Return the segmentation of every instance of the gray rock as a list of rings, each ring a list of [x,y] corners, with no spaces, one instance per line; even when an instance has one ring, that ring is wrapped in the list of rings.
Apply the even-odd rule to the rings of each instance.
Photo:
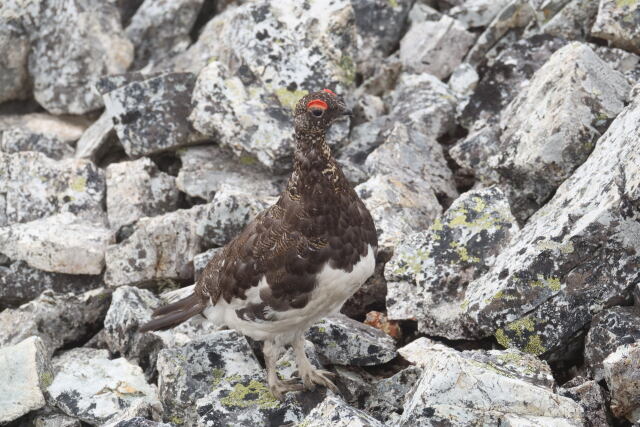
[[[4,59],[0,65],[0,104],[7,101],[24,98],[27,94],[29,86],[29,78],[27,66],[30,46],[28,32],[24,25],[29,16],[29,9],[13,1],[0,8],[0,56]]]
[[[463,97],[471,95],[474,91],[479,81],[479,77],[477,72],[474,67],[467,63],[460,63],[454,70],[448,82],[449,86],[454,92]]]
[[[340,392],[340,396],[344,399],[346,403],[355,407],[362,407],[361,402],[373,393],[373,384],[377,378],[361,367],[351,366],[336,365],[332,368],[335,372],[335,382]],[[318,403],[324,400],[324,395]]]
[[[195,281],[197,280],[206,266],[209,262],[221,248],[213,248],[201,253],[196,255],[193,260]]]
[[[357,98],[356,102],[352,108],[352,123],[354,126],[374,120],[385,113],[386,107],[381,97],[366,93],[364,93]]]
[[[390,319],[399,320],[417,320],[419,331],[431,336],[439,336],[451,339],[460,339],[468,337],[463,318],[465,310],[465,293],[469,282],[479,277],[488,270],[501,250],[509,244],[512,237],[519,229],[504,193],[496,187],[467,192],[457,199],[449,209],[427,229],[409,237],[398,246],[392,258],[385,266],[385,276],[388,280],[386,305]]]
[[[207,336],[180,349],[169,349],[161,352],[158,361],[160,394],[166,407],[165,418],[176,417],[187,422],[197,416],[197,426],[252,425],[280,425],[286,422],[296,423],[302,419],[302,410],[294,395],[288,394],[284,402],[276,400],[269,391],[263,371],[245,338],[233,331],[223,331]]]
[[[358,71],[366,78],[373,74],[380,61],[391,54],[396,48],[405,30],[407,17],[414,1],[408,0],[378,1],[373,0],[357,0],[352,2],[357,33],[357,54],[356,61]]]
[[[115,133],[112,119],[108,114],[103,112],[99,119],[94,122],[81,136],[76,145],[75,157],[95,161],[99,159],[103,155],[112,148],[112,143],[115,138]]]
[[[513,190],[510,197],[514,211],[519,219],[523,220],[545,203],[559,185],[588,157],[596,142],[613,118],[622,110],[630,88],[623,76],[612,69],[585,44],[574,42],[555,52],[546,64],[535,73],[529,84],[502,112],[500,159],[496,168]]]
[[[400,59],[405,71],[418,74],[423,73],[429,73],[441,79],[446,79],[463,60],[469,49],[473,44],[475,38],[473,34],[467,31],[461,23],[449,16],[443,15],[439,21],[427,21],[413,24],[400,43]]]
[[[549,18],[550,12],[545,15],[543,11],[544,20],[536,31],[570,40],[586,40],[588,37],[595,20],[598,9],[598,2],[589,0],[570,0],[567,4],[553,16]]]
[[[463,24],[465,28],[471,28],[484,27],[491,23],[494,18],[509,2],[509,0],[466,0],[463,3],[448,10],[447,14]]]
[[[640,342],[635,343],[618,347],[617,350],[606,358],[603,363],[604,371],[604,378],[611,393],[611,402],[610,407],[614,415],[618,417],[625,417],[632,423],[640,423]]]
[[[613,46],[640,54],[640,5],[634,0],[601,0],[600,2],[596,21],[591,30],[591,35],[600,38],[610,41]]]
[[[553,382],[550,372],[545,363],[534,357],[523,355],[519,352],[481,351],[460,353],[451,349],[442,349],[437,346],[421,348],[423,372],[413,393],[407,398],[399,425],[406,426],[420,425],[433,426],[449,422],[455,416],[456,425],[510,425],[529,426],[540,425],[581,426],[583,422],[583,408],[571,399],[555,394],[550,386],[532,380],[531,376],[539,377],[538,370],[542,368]]]
[[[353,10],[349,0],[332,0],[328,3],[301,2],[290,0],[276,3],[261,0],[230,9],[212,19],[203,30],[198,41],[183,55],[177,55],[175,64],[182,69],[200,73],[193,96],[194,109],[189,118],[195,129],[208,136],[216,137],[222,146],[231,147],[237,155],[248,153],[274,171],[288,170],[291,162],[292,132],[290,121],[291,110],[299,98],[311,91],[328,87],[340,94],[352,89],[355,81],[355,30]],[[316,28],[317,36],[301,38],[297,36],[300,31],[311,27]],[[343,126],[337,139],[345,138],[348,130]]]
[[[194,132],[186,118],[191,110],[191,96],[195,82],[195,75],[191,73],[164,73],[139,80],[127,81],[129,76],[126,75],[124,84],[118,85],[119,79],[112,82],[102,82],[105,86],[102,90],[107,114],[111,117],[118,137],[126,153],[132,158],[172,149],[199,141],[201,137]],[[110,85],[116,86],[112,91]]]
[[[210,202],[216,193],[224,186],[256,195],[275,196],[279,194],[279,187],[273,180],[272,175],[268,172],[250,156],[246,156],[238,158],[234,156],[226,150],[215,145],[205,145],[185,148],[178,151],[182,164],[176,182],[179,189],[192,197],[198,197]]]
[[[46,155],[48,157],[57,160],[72,157],[74,152],[72,147],[66,142],[58,139],[54,137],[50,137],[42,134],[32,133],[19,128],[14,128],[0,132],[0,152],[9,153],[15,153],[25,151],[36,151]]]
[[[534,215],[512,240],[512,244],[499,254],[492,268],[484,275],[470,284],[466,294],[468,301],[467,312],[477,324],[482,335],[494,333],[503,346],[520,348],[535,354],[543,354],[559,348],[591,321],[593,315],[629,295],[632,285],[639,280],[638,271],[634,266],[638,264],[638,242],[627,237],[638,233],[638,225],[628,207],[640,198],[637,169],[638,141],[633,130],[640,117],[640,98],[636,100],[617,117],[604,135],[600,138],[588,159],[560,186],[552,199]]]
[[[633,297],[634,302],[635,306],[640,307],[640,283],[639,283],[632,289]]]
[[[363,201],[372,215],[378,235],[378,243],[380,248],[394,248],[405,236],[426,228],[441,214],[442,208],[431,186],[423,181],[405,182],[401,179],[393,175],[376,175],[365,182],[357,186],[355,190]]]
[[[443,15],[441,12],[431,6],[433,2],[429,3],[420,1],[416,1],[411,9],[409,13],[408,20],[411,26],[415,24],[427,21],[437,21],[441,19]]]
[[[402,73],[399,77],[395,89],[384,100],[391,106],[390,115],[424,134],[436,138],[441,136],[453,129],[456,104],[455,94],[443,83],[433,76],[428,74],[412,74]]]
[[[179,202],[179,192],[176,186],[175,178],[160,171],[156,165],[146,157],[138,160],[111,164],[107,167],[106,172],[107,195],[106,200],[109,223],[112,229],[117,230],[122,227],[133,223],[142,217],[150,217],[166,213],[177,209]]]
[[[388,425],[398,420],[402,411],[405,398],[415,386],[422,373],[422,368],[415,366],[410,366],[388,378],[378,381],[375,385],[372,393],[366,399],[364,405],[366,412],[372,415],[379,420]]]
[[[48,353],[41,339],[37,337],[30,337],[16,344],[0,348],[0,423],[4,424],[14,420],[32,411],[44,407],[46,402],[44,392],[53,379]]]
[[[46,408],[42,411],[38,411],[32,414],[29,418],[30,425],[37,427],[82,427],[82,424],[80,420],[76,418],[68,416],[64,414],[56,412],[52,412],[50,408]]]
[[[68,212],[21,224],[15,224],[8,227],[0,228],[0,252],[12,259],[24,261],[34,268],[56,273],[100,275],[105,265],[105,252],[114,239],[113,233],[99,225],[77,217]]]
[[[337,159],[349,181],[355,183],[362,183],[368,178],[368,174],[365,170],[364,163],[368,155],[383,142],[383,138],[379,137],[381,131],[389,126],[392,122],[392,118],[386,115],[367,122],[357,125],[351,131],[349,144],[342,148],[338,154]]]
[[[606,403],[606,399],[602,387],[595,381],[586,379],[582,377],[576,377],[564,384],[557,392],[576,401],[583,407],[585,416],[585,426],[591,427],[604,426],[609,424],[608,417],[608,411]]]
[[[41,12],[37,18],[37,33],[33,35],[33,41],[29,57],[29,71],[33,81],[35,99],[49,112],[55,114],[69,113],[74,114],[82,114],[100,108],[103,100],[93,89],[95,82],[104,75],[124,73],[133,60],[133,47],[125,36],[121,26],[118,11],[114,5],[97,0],[73,0],[71,4],[44,3]]]
[[[97,223],[103,222],[104,214],[102,206],[105,190],[104,173],[90,161],[69,159],[56,161],[36,152],[19,152],[12,154],[0,154],[0,187],[0,193],[6,194],[6,216],[9,224],[19,223],[36,220],[59,212],[71,213]]]
[[[36,298],[46,290],[51,290],[57,293],[80,293],[103,286],[102,276],[92,275],[73,275],[47,272],[30,267],[26,262],[16,261],[7,266],[0,266],[0,307],[18,306]]]
[[[107,351],[84,348],[76,348],[54,358],[52,363],[55,373],[53,380],[47,390],[56,406],[68,415],[78,418],[92,425],[104,425],[139,416],[158,418],[163,409],[156,395],[156,387],[147,383],[141,368],[122,358],[110,360]]]
[[[130,419],[121,421],[115,424],[114,427],[172,427],[173,425],[169,423],[164,423],[152,421],[142,417],[135,417]]]
[[[6,309],[0,313],[0,346],[13,345],[31,336],[39,336],[44,344],[49,355],[61,347],[80,341],[90,335],[104,318],[110,299],[109,293],[102,289],[96,289],[77,296],[73,294],[57,294],[49,290],[45,291],[36,299],[15,309]]]
[[[13,129],[19,129],[26,133],[40,134],[66,142],[70,142],[77,141],[91,123],[86,117],[65,115],[61,116],[56,116],[44,113],[31,113],[19,115],[4,115],[0,116],[0,131],[5,131]]]
[[[584,355],[585,361],[585,365],[589,367],[592,377],[597,380],[601,380],[603,375],[602,368],[602,362],[620,346],[633,343],[640,340],[640,307],[613,307],[594,316],[586,339]]]
[[[337,396],[328,396],[323,402],[311,411],[301,423],[306,427],[323,427],[327,426],[344,427],[383,427],[384,425],[367,413],[350,406]]]
[[[395,343],[393,339],[378,329],[363,324],[340,314],[337,314],[326,318],[313,325],[306,334],[307,339],[315,344],[321,359],[333,364],[361,366],[369,366],[383,364],[396,357]]]
[[[500,152],[500,131],[499,126],[495,123],[489,123],[478,120],[469,131],[468,135],[460,140],[449,149],[449,154],[455,161],[459,165],[471,173],[485,185],[490,186],[500,182],[500,176],[494,168],[497,164],[498,155]]]
[[[204,0],[181,0],[177,1],[161,0],[145,0],[136,11],[126,29],[126,35],[135,47],[134,61],[131,68],[135,70],[158,63],[163,60],[185,50],[191,43],[190,32],[195,22]]]
[[[592,46],[597,55],[611,66],[615,70],[623,74],[631,86],[635,85],[640,79],[640,56],[626,51],[625,50],[603,46]]]

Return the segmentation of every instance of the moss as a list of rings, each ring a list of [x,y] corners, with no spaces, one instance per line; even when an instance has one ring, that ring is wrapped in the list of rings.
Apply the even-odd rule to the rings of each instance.
[[[184,424],[184,420],[182,418],[175,416],[173,416],[168,420],[172,423],[176,425],[180,425]]]
[[[52,383],[53,381],[53,375],[51,372],[47,371],[42,374],[40,378],[40,382],[44,389],[48,388]]]
[[[495,333],[495,337],[497,341],[502,347],[507,348],[511,347],[511,343],[509,339],[502,328],[499,328]]]
[[[616,0],[616,3],[617,7],[621,8],[624,7],[631,7],[638,3],[638,0]]]
[[[69,188],[77,192],[83,192],[86,190],[86,186],[87,182],[86,178],[81,176],[79,177],[75,177],[69,184]]]
[[[247,386],[241,383],[236,384],[228,396],[227,396],[219,400],[221,404],[228,407],[236,407],[245,408],[255,406],[261,409],[274,409],[280,407],[280,403],[270,392],[265,384],[255,380],[251,380]]]
[[[524,352],[532,354],[537,356],[544,353],[546,349],[542,344],[541,336],[537,335],[529,336],[529,340],[523,350]]]
[[[354,59],[347,55],[343,55],[339,61],[338,65],[342,71],[344,82],[349,85],[355,84],[356,70]]]
[[[285,88],[279,88],[274,90],[274,92],[280,102],[282,106],[293,110],[300,99],[309,93],[305,90],[299,90],[291,91]]]

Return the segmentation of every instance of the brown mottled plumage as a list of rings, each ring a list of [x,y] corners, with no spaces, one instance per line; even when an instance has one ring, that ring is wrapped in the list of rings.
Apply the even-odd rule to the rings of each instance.
[[[339,309],[346,299],[372,274],[377,243],[376,231],[370,214],[342,173],[325,140],[326,131],[334,121],[348,113],[346,106],[333,92],[325,90],[307,95],[299,101],[294,112],[295,140],[294,168],[286,189],[275,204],[258,215],[240,234],[217,253],[204,270],[191,295],[154,313],[160,317],[143,326],[142,330],[157,330],[172,327],[200,312],[217,322],[221,322],[258,340],[264,340],[269,383],[272,392],[280,398],[285,391],[301,389],[299,385],[280,381],[275,374],[275,361],[283,344],[293,344],[300,373],[307,388],[315,383],[335,387],[326,377],[326,372],[313,369],[304,355],[304,331],[319,318]]]

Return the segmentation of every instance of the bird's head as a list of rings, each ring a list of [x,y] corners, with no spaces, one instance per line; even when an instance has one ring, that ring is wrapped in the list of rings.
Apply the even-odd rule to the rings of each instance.
[[[351,115],[351,111],[347,107],[342,99],[329,89],[322,89],[324,90],[312,93],[305,96],[298,102],[294,111],[294,125],[296,133],[320,133],[326,131],[334,121],[343,117]]]

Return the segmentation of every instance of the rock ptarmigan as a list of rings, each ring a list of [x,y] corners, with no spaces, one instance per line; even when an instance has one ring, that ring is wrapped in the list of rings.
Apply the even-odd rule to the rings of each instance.
[[[371,215],[343,174],[326,141],[326,132],[333,122],[350,113],[343,101],[329,89],[306,95],[299,101],[294,111],[295,142],[294,168],[286,188],[275,204],[259,214],[243,231],[212,258],[195,285],[180,290],[185,297],[154,312],[155,319],[142,326],[141,331],[168,329],[200,313],[213,322],[236,330],[256,340],[263,341],[268,384],[273,395],[281,399],[286,392],[312,388],[317,384],[336,390],[326,371],[315,369],[308,360],[304,348],[304,333],[316,321],[339,310],[343,304],[374,272],[377,243],[376,231]],[[276,363],[286,345],[292,345],[302,383],[278,379]]]

